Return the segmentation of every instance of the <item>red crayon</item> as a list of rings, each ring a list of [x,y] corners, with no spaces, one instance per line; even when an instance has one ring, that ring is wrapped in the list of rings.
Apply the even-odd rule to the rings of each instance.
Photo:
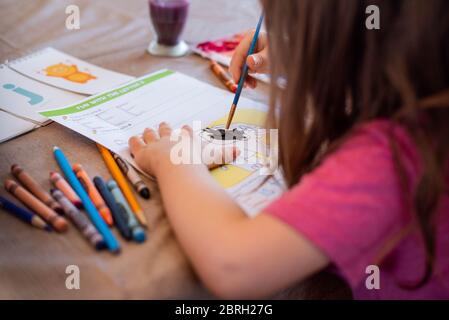
[[[49,193],[44,190],[34,179],[33,177],[17,164],[13,164],[11,168],[12,173],[25,187],[29,191],[37,198],[50,208],[58,213],[62,214],[64,213],[62,207],[51,197]]]
[[[212,60],[210,60],[210,67],[213,72],[221,81],[231,92],[235,93],[237,89],[237,85],[236,84],[229,75],[216,61]]]
[[[68,183],[59,173],[55,172],[51,172],[50,175],[50,180],[56,188],[58,188],[65,196],[74,205],[79,209],[83,208],[82,202],[78,196]]]
[[[65,232],[68,228],[68,223],[64,218],[60,216],[53,210],[47,206],[41,201],[28,191],[13,180],[7,179],[4,184],[6,190],[9,192],[22,202],[29,208],[43,218],[47,222],[56,230],[60,232]]]

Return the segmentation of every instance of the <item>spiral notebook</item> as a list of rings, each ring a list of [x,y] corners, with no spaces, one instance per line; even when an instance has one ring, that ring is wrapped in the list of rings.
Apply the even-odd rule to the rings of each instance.
[[[0,143],[1,143],[10,139],[28,132],[35,129],[39,127],[39,126],[27,120],[18,117],[4,111],[0,111]]]
[[[55,49],[51,47],[47,47],[28,56],[9,62],[8,66],[18,72],[26,76],[49,85],[65,90],[86,95],[92,95],[106,90],[110,88],[127,82],[134,79],[133,77],[99,67]]]
[[[112,71],[93,65],[50,47],[44,49],[23,57],[5,63],[0,65],[0,143],[7,140],[49,123],[52,121],[38,112],[45,109],[61,107],[82,100],[87,96],[130,81],[133,77]]]
[[[0,103],[0,109],[1,109],[11,114],[39,125],[45,125],[51,120],[40,115],[39,111],[54,106],[61,106],[75,102],[85,98],[85,96],[56,88],[39,82],[29,78],[13,70],[6,65],[0,65],[0,92],[1,96]]]

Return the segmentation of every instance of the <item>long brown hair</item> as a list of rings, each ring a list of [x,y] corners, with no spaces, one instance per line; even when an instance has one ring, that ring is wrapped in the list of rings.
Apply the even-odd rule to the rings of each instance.
[[[401,158],[393,138],[391,144],[400,180],[405,194],[415,215],[416,225],[423,237],[426,251],[426,274],[414,287],[424,284],[431,274],[435,253],[435,231],[434,218],[442,193],[447,192],[444,176],[447,169],[449,128],[449,75],[449,0],[380,0],[374,1],[352,0],[261,0],[265,12],[270,48],[270,71],[272,76],[270,112],[268,119],[268,126],[279,128],[279,162],[288,185],[292,186],[298,183],[303,175],[311,171],[344,140],[358,124],[378,118],[388,118],[405,127],[415,143],[421,159],[422,170],[418,184],[411,190],[401,165]],[[380,8],[380,30],[368,30],[365,25],[367,6],[373,4]],[[281,87],[276,79],[285,79],[285,87]]]

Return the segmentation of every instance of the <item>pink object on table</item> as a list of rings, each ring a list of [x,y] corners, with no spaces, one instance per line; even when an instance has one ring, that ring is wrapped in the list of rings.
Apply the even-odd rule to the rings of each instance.
[[[221,53],[228,52],[233,53],[236,48],[239,44],[243,37],[243,34],[236,34],[230,38],[226,38],[213,41],[209,41],[203,42],[197,45],[197,48],[205,52],[214,52]]]

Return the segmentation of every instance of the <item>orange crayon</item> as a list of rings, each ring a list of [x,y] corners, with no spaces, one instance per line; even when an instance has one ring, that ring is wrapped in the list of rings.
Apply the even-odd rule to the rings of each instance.
[[[78,196],[68,183],[59,173],[55,172],[50,172],[50,180],[56,188],[57,188],[69,199],[71,203],[77,207],[79,209],[81,209],[83,205],[79,197]]]
[[[11,168],[12,174],[36,197],[53,210],[62,215],[64,212],[60,204],[55,201],[50,195],[50,194],[43,189],[26,171],[17,164],[13,164]]]
[[[210,60],[210,67],[213,72],[221,81],[231,92],[235,93],[237,89],[237,86],[230,76],[216,61],[212,60]]]
[[[113,225],[113,219],[111,213],[109,209],[106,205],[103,199],[86,172],[80,164],[73,164],[73,170],[79,180],[83,186],[97,209],[102,217],[108,225]]]
[[[147,226],[147,221],[143,212],[139,204],[133,194],[128,183],[125,178],[118,166],[109,150],[100,144],[96,144],[103,158],[105,163],[111,174],[116,181],[118,185],[126,199],[129,205],[136,216],[141,225],[145,227]]]
[[[7,179],[4,184],[5,189],[26,205],[30,209],[35,212],[52,226],[55,230],[59,232],[65,232],[68,228],[68,224],[66,220],[62,217],[58,215],[55,211],[44,204],[44,203],[13,180]]]

